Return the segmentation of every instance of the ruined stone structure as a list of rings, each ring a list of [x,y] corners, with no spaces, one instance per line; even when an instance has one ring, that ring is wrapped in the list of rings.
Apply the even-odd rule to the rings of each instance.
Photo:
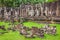
[[[30,19],[44,19],[42,20],[46,19],[51,20],[49,19],[60,20],[60,2],[58,1],[56,2],[46,3],[42,5],[41,4],[31,5],[24,5],[20,7],[23,7],[23,9],[20,10],[20,13],[21,16],[27,18],[28,19],[32,18]],[[21,11],[22,10],[22,13]]]
[[[8,21],[13,20],[17,21],[21,18],[25,19],[38,20],[60,20],[60,1],[56,1],[58,2],[45,3],[43,5],[41,4],[29,5],[31,4],[23,5],[25,4],[20,5],[20,7],[15,8],[5,7],[1,8],[3,7],[0,7],[0,20],[5,20],[3,19],[8,20],[10,20]]]

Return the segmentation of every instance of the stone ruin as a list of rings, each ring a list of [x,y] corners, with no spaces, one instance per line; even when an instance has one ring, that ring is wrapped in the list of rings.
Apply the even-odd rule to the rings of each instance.
[[[0,20],[11,21],[13,20],[16,21],[20,20],[21,21],[20,19],[24,20],[22,19],[26,19],[29,20],[27,19],[31,20],[30,19],[34,21],[35,20],[41,20],[39,21],[44,20],[46,20],[51,21],[49,20],[58,21],[60,20],[60,4],[59,6],[60,2],[52,2],[50,3],[46,3],[42,5],[41,4],[29,5],[31,4],[23,5],[25,4],[20,5],[20,7],[13,8],[9,7],[0,7]]]

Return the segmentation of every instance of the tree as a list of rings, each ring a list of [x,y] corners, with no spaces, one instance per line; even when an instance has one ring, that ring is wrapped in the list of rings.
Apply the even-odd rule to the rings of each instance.
[[[18,7],[21,3],[23,1],[19,0],[0,0],[0,3],[3,7],[3,5],[7,7]]]
[[[2,6],[3,8],[4,4],[4,0],[0,0],[0,6]]]
[[[52,2],[57,0],[0,0],[0,4],[3,6],[12,7],[19,7],[22,3],[25,4],[29,4],[27,3],[34,4],[35,4],[47,2]]]

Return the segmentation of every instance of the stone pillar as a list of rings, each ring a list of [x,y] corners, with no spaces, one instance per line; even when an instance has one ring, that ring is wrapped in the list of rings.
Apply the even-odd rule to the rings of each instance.
[[[57,4],[56,15],[59,16],[59,3],[57,1]]]
[[[43,7],[41,5],[41,16],[43,16]]]

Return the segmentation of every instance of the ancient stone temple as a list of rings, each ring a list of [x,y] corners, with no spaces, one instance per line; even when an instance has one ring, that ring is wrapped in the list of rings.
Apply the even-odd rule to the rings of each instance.
[[[53,2],[41,4],[37,4],[33,5],[29,4],[23,5],[25,4],[21,5],[19,6],[21,7],[12,8],[8,7],[10,8],[5,7],[1,8],[3,7],[0,7],[0,19],[10,20],[14,19],[15,20],[19,20],[19,18],[31,19],[38,20],[47,20],[45,19],[49,20],[53,20],[51,19],[56,20],[60,20],[60,1],[55,1],[57,2]]]

